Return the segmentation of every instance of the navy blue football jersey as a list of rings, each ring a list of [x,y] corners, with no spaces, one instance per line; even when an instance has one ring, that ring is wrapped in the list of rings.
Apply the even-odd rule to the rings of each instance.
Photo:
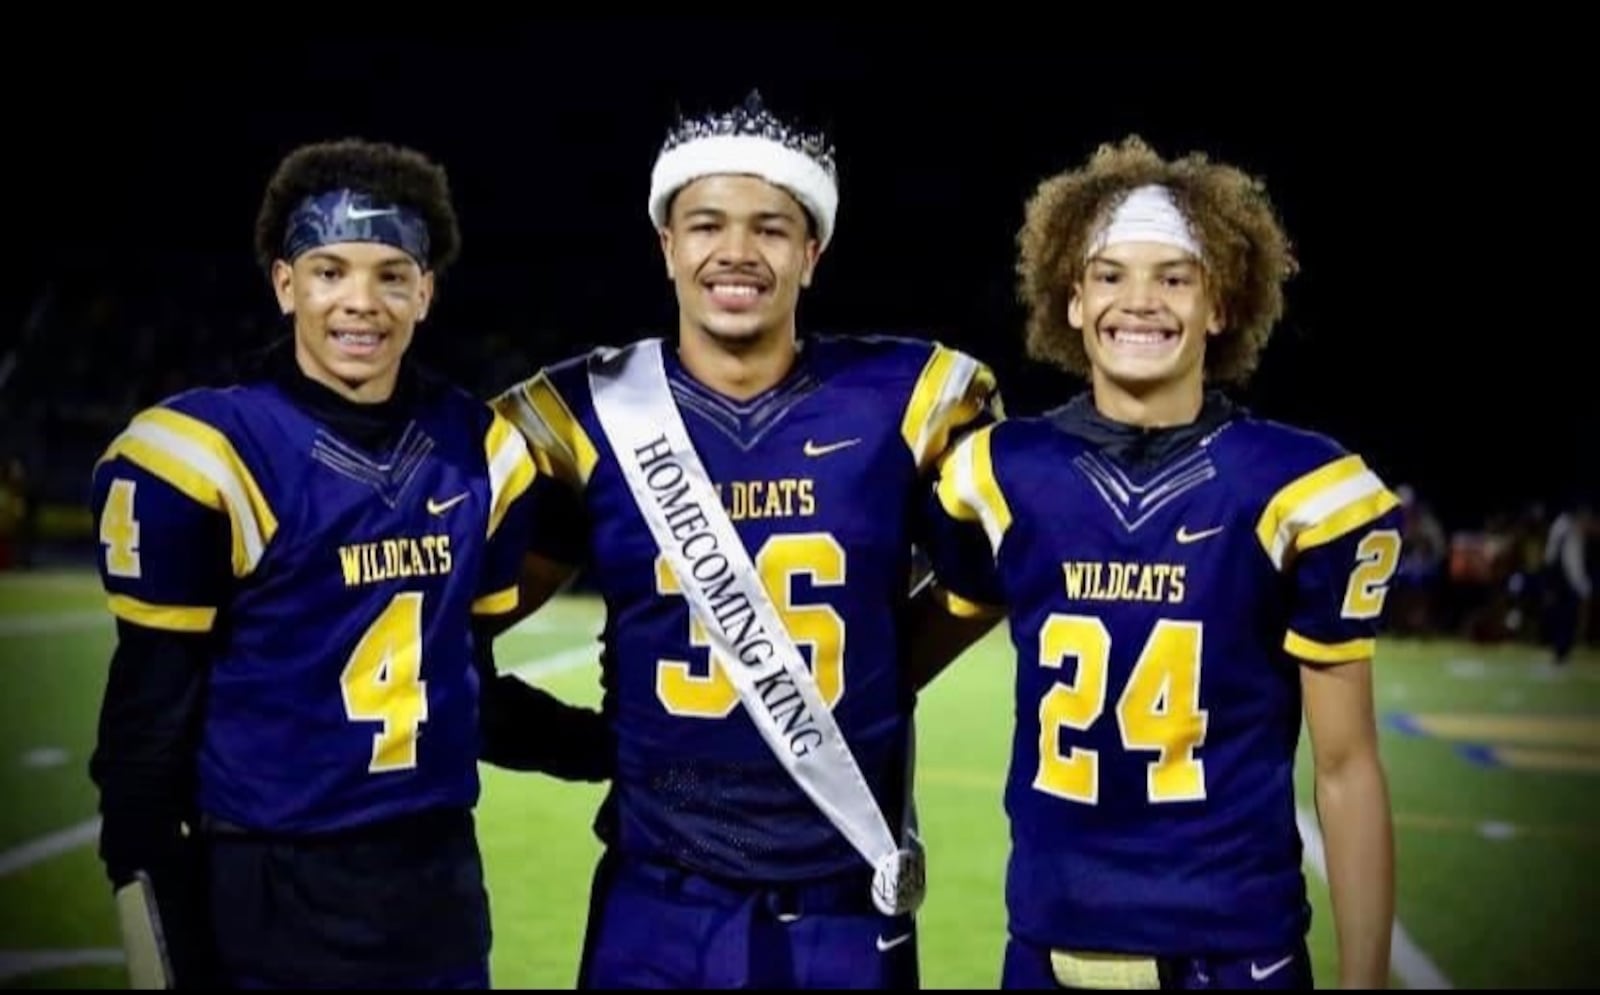
[[[1164,954],[1267,951],[1298,940],[1309,925],[1292,780],[1301,719],[1299,667],[1371,658],[1400,544],[1398,500],[1361,459],[1322,436],[1240,414],[1138,476],[1048,418],[1014,419],[974,433],[954,449],[940,471],[936,502],[952,523],[983,530],[988,557],[939,575],[963,599],[1006,608],[1017,661],[1015,739],[1005,798],[1014,838],[1006,892],[1012,931],[1030,942],[1065,949]]]
[[[909,596],[912,556],[933,465],[959,430],[989,421],[999,404],[991,371],[969,356],[932,343],[887,337],[817,337],[808,340],[784,381],[754,399],[737,403],[704,387],[683,371],[672,348],[663,349],[669,385],[699,457],[891,827],[901,817],[912,697],[902,676],[902,635],[894,608]],[[861,868],[863,861],[773,756],[711,651],[637,505],[593,408],[587,356],[544,371],[500,397],[497,408],[526,432],[538,460],[568,485],[588,528],[582,554],[608,609],[604,633],[604,709],[616,725],[618,757],[612,795],[615,841],[626,853],[742,880],[791,880]],[[563,530],[549,524],[562,514],[535,503],[536,550],[562,560],[574,555]]]
[[[438,805],[468,806],[477,800],[477,675],[473,665],[471,616],[514,611],[521,553],[527,542],[522,500],[537,472],[521,434],[480,401],[453,389],[430,391],[389,453],[368,453],[342,440],[269,382],[183,393],[139,413],[106,450],[93,472],[93,510],[101,545],[99,567],[114,615],[154,629],[215,633],[198,764],[200,808],[213,816],[245,827],[289,833],[336,830]]]

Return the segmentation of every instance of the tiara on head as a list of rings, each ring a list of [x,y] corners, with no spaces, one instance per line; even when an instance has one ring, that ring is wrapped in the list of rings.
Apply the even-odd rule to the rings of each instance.
[[[746,174],[758,176],[786,190],[801,203],[813,219],[823,248],[832,237],[838,198],[838,182],[834,148],[823,133],[805,131],[782,121],[764,106],[758,91],[752,91],[741,105],[728,111],[685,120],[682,116],[663,142],[652,173],[648,210],[654,225],[665,226],[667,205],[677,190],[699,178],[715,174]]]
[[[724,112],[707,114],[696,118],[683,118],[670,130],[660,150],[662,154],[688,142],[720,135],[754,135],[773,141],[810,157],[830,175],[836,178],[835,149],[825,134],[819,131],[809,132],[781,120],[766,107],[758,90],[752,90],[741,105]]]

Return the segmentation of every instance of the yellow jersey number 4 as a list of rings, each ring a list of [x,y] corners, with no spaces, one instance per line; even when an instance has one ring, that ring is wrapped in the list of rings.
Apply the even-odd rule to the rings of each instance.
[[[416,766],[418,730],[428,717],[426,682],[420,679],[422,642],[423,592],[403,592],[396,595],[363,634],[342,671],[340,683],[346,715],[353,722],[381,722],[381,728],[373,734],[369,772],[378,773],[411,769]]]

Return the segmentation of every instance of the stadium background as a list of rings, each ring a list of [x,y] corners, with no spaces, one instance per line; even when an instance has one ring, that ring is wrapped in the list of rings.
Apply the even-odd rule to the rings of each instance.
[[[280,330],[250,251],[259,189],[277,158],[298,142],[354,134],[416,144],[448,166],[462,218],[464,252],[418,342],[421,356],[484,395],[576,350],[672,330],[673,301],[643,209],[650,163],[672,115],[730,104],[757,86],[772,106],[832,132],[842,174],[839,234],[801,308],[806,329],[936,336],[993,364],[1012,413],[1035,413],[1080,385],[1023,357],[1012,266],[1022,203],[1038,181],[1106,141],[1137,131],[1169,155],[1197,147],[1266,178],[1301,254],[1285,320],[1245,401],[1266,414],[1329,432],[1418,496],[1418,535],[1438,534],[1438,556],[1382,657],[1385,752],[1393,770],[1401,847],[1401,916],[1424,964],[1401,982],[1578,984],[1594,974],[1592,866],[1599,837],[1600,703],[1592,648],[1561,673],[1541,663],[1537,561],[1549,519],[1596,484],[1594,376],[1576,351],[1589,326],[1587,259],[1559,255],[1573,218],[1559,145],[1577,68],[1557,56],[1513,72],[1505,56],[1397,30],[1346,38],[1330,27],[1322,53],[1239,32],[1156,43],[1178,24],[1107,23],[1070,11],[1063,22],[864,24],[814,19],[629,19],[402,30],[363,17],[287,12],[306,24],[186,24],[193,36],[108,14],[92,32],[45,18],[0,71],[9,93],[8,274],[0,290],[0,577],[0,786],[0,983],[116,984],[116,965],[88,961],[57,975],[39,953],[106,950],[115,942],[92,862],[92,799],[82,773],[110,633],[92,584],[84,495],[92,459],[135,409],[187,385],[227,380],[242,354]],[[927,698],[925,821],[945,829],[946,897],[930,899],[929,984],[993,984],[1002,831],[997,799],[1006,724],[1004,647],[994,639]],[[584,790],[489,777],[484,818],[495,858],[502,983],[563,985],[582,922],[591,798]],[[577,597],[514,638],[512,657],[576,698],[591,695],[594,606]],[[540,877],[549,849],[565,877]]]

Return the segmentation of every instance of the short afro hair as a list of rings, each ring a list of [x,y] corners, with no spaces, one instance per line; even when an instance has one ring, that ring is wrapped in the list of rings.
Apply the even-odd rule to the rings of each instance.
[[[267,184],[256,220],[255,249],[258,263],[270,274],[273,262],[281,257],[288,216],[305,197],[335,189],[350,188],[364,191],[378,201],[406,206],[419,212],[428,226],[430,245],[426,269],[441,275],[459,255],[461,238],[446,171],[419,151],[396,145],[353,138],[302,145],[285,156]]]

